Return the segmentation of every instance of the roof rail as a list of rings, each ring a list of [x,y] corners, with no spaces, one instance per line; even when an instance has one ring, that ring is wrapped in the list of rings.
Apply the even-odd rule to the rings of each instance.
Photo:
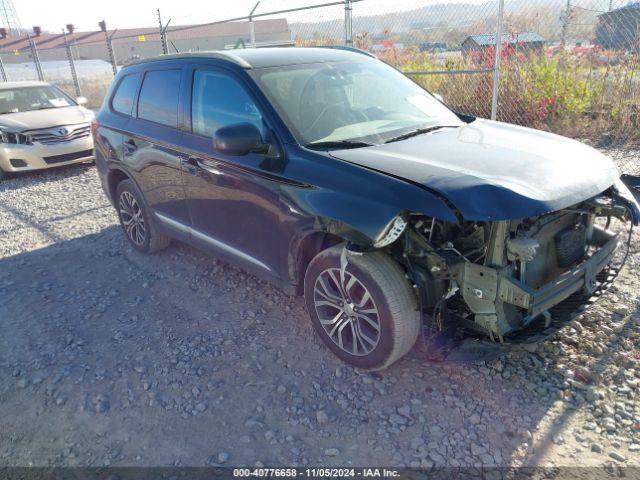
[[[127,66],[132,65],[142,64],[150,62],[184,58],[210,58],[230,61],[246,69],[250,69],[251,65],[247,61],[232,53],[227,51],[202,51],[198,52],[185,52],[173,54],[164,54],[154,57],[138,60],[127,64]]]
[[[348,46],[338,45],[328,45],[324,46],[319,46],[316,48],[322,48],[342,50],[358,53],[368,56],[372,58],[377,58],[375,55],[370,52],[357,48]]]

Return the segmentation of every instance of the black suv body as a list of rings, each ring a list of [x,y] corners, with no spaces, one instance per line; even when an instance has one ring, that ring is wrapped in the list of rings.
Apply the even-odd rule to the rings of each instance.
[[[391,67],[362,52],[329,48],[285,49],[267,49],[165,56],[124,67],[118,74],[93,125],[97,166],[104,190],[119,213],[121,224],[134,247],[146,253],[161,249],[173,238],[217,254],[292,292],[304,294],[313,325],[328,346],[341,358],[363,368],[384,368],[412,348],[421,331],[431,355],[443,357],[472,341],[474,347],[509,343],[509,336],[539,322],[549,324],[550,310],[569,297],[594,292],[606,284],[607,267],[619,246],[618,236],[596,222],[600,217],[638,224],[640,210],[610,160],[589,147],[558,136],[456,114]],[[565,274],[573,280],[560,288],[554,282]]]

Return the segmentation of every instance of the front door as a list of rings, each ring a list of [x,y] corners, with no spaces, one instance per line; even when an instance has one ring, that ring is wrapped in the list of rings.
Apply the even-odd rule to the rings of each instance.
[[[265,139],[272,135],[257,104],[239,78],[223,69],[207,68],[192,69],[189,107],[192,128],[185,124],[185,146],[191,152],[185,160],[189,164],[184,171],[184,180],[190,217],[192,222],[192,239],[203,247],[212,249],[259,271],[275,276],[280,276],[281,254],[281,221],[283,216],[279,208],[279,185],[277,176],[273,176],[273,161],[264,154],[252,153],[242,156],[226,156],[213,148],[213,133],[220,127],[246,122],[256,125]]]

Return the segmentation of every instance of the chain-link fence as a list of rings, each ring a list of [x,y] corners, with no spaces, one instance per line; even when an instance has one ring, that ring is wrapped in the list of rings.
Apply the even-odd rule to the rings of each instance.
[[[153,12],[158,27],[116,30],[102,22],[94,32],[74,32],[71,27],[63,34],[34,33],[27,37],[0,39],[0,73],[8,80],[43,78],[60,85],[70,93],[88,96],[91,106],[98,107],[117,66],[162,53],[273,46],[349,45],[373,52],[381,59],[395,66],[434,93],[439,93],[450,107],[460,112],[538,128],[590,141],[597,145],[628,149],[640,144],[638,113],[640,106],[639,54],[640,50],[640,4],[619,0],[465,0],[458,2],[434,2],[366,0],[337,0],[319,4],[301,0],[293,6],[286,0],[263,0],[244,16],[195,25],[178,25],[172,19],[160,19],[160,12]],[[636,160],[622,168],[630,171],[637,164]]]

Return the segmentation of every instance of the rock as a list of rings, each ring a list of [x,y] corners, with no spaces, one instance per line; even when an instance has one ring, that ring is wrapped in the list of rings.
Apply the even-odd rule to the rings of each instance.
[[[339,451],[337,448],[329,448],[325,450],[325,455],[332,457],[338,456],[340,452]]]
[[[621,462],[625,462],[626,460],[626,459],[623,455],[618,452],[614,451],[613,451],[609,453],[609,457],[613,458],[615,460]]]
[[[472,443],[470,448],[472,455],[478,457],[485,453],[486,449],[483,447],[475,443]]]
[[[204,412],[207,408],[207,406],[205,403],[201,402],[195,406],[196,411],[200,412],[200,413]]]
[[[418,437],[411,439],[411,446],[412,450],[417,450],[424,444],[424,440],[422,438]]]
[[[623,304],[618,304],[613,307],[612,311],[617,314],[623,316],[627,316],[630,312],[630,308]]]
[[[474,425],[476,425],[480,423],[481,421],[481,419],[479,415],[475,413],[469,417],[469,421]]]
[[[433,461],[436,466],[442,466],[446,465],[446,461],[444,457],[438,453],[436,452],[429,452],[428,457]]]
[[[327,414],[324,410],[320,410],[316,412],[316,419],[318,424],[323,425],[328,423],[329,419],[329,418]]]
[[[404,425],[407,423],[407,419],[404,417],[394,413],[390,415],[389,416],[389,420],[392,424],[399,425]]]
[[[218,452],[217,459],[218,463],[224,463],[228,461],[230,456],[229,455],[227,452],[220,452],[219,454]]]
[[[410,417],[411,413],[411,407],[407,405],[397,408],[397,413],[405,417]]]
[[[602,445],[598,443],[593,443],[590,448],[592,452],[601,453],[602,453],[604,449],[603,445]]]
[[[29,383],[27,379],[23,378],[20,378],[17,383],[17,386],[22,389],[26,388],[28,384]]]
[[[93,402],[94,406],[94,411],[97,413],[104,413],[110,409],[110,405],[109,401],[104,395],[100,394],[95,397],[95,398]]]

